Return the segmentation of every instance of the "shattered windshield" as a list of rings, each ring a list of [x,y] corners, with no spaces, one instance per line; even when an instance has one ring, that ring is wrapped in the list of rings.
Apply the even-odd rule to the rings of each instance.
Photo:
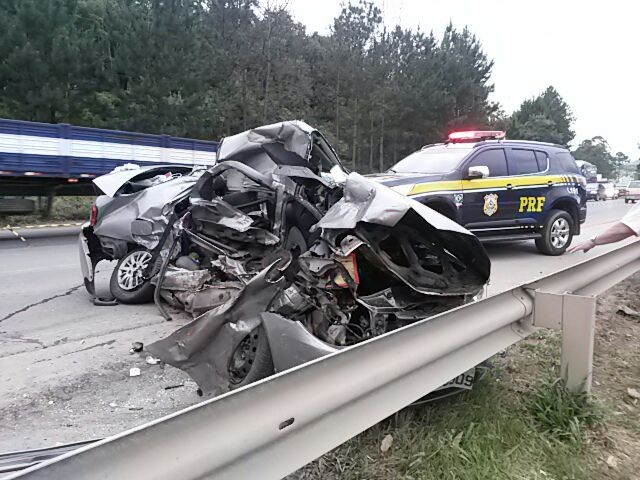
[[[408,156],[393,166],[389,171],[399,173],[423,173],[427,174],[438,173],[447,173],[455,169],[461,161],[473,148],[473,144],[453,144],[447,145],[427,147]]]

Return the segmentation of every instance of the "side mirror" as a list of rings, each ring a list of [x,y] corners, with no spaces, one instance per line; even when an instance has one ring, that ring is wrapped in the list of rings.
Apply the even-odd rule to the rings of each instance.
[[[469,179],[480,178],[487,178],[489,175],[489,168],[486,166],[481,166],[475,166],[469,167],[468,173],[468,177]]]

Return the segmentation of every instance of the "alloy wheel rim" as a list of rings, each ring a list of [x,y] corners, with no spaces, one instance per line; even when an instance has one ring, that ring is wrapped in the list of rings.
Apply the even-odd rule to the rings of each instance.
[[[569,238],[569,224],[565,218],[559,218],[554,221],[551,228],[550,239],[552,244],[554,248],[560,248],[564,247],[567,243]]]
[[[117,279],[119,287],[126,291],[130,291],[135,289],[141,285],[144,281],[143,276],[144,271],[148,265],[151,258],[151,253],[144,250],[140,250],[134,252],[127,256],[118,269]]]

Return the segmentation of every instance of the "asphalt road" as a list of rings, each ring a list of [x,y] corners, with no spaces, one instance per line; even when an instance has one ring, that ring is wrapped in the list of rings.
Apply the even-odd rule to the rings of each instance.
[[[188,320],[185,315],[175,315],[173,323],[164,321],[153,305],[131,306],[93,306],[82,284],[75,236],[46,238],[34,238],[25,243],[16,239],[0,240],[0,371],[0,451],[34,448],[110,435],[199,402],[195,383],[177,369],[146,364],[144,356],[129,353],[133,340],[148,343],[169,333]],[[487,244],[487,249],[492,259],[492,274],[488,294],[494,294],[542,275],[554,272],[615,247],[600,247],[589,253],[549,257],[537,253],[531,240],[513,243]],[[590,237],[621,217],[632,206],[619,200],[589,204],[588,220],[579,239]],[[105,294],[112,265],[101,262],[96,284]],[[140,367],[141,376],[129,376],[131,367]]]

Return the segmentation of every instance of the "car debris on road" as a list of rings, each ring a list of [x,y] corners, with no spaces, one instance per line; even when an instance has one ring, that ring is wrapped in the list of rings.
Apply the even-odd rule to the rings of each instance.
[[[165,338],[144,347],[145,352],[188,373],[205,394],[218,394],[431,316],[469,301],[485,287],[491,268],[487,254],[477,238],[461,226],[420,203],[356,173],[348,173],[322,134],[303,122],[291,121],[260,127],[224,139],[218,150],[216,166],[196,174],[165,172],[167,180],[157,181],[158,170],[149,169],[143,176],[156,182],[139,191],[133,204],[121,199],[119,208],[110,204],[121,197],[101,201],[96,219],[82,231],[85,284],[92,288],[92,271],[101,255],[131,257],[125,269],[130,283],[154,290],[159,308],[164,309],[160,299],[192,314],[196,318]],[[110,185],[112,195],[129,184],[142,181],[130,172],[128,180]],[[164,204],[152,206],[149,202],[163,198]],[[116,232],[129,223],[131,232]],[[106,231],[115,236],[104,239]],[[115,272],[117,284],[122,274]],[[137,210],[143,216],[132,218]]]

